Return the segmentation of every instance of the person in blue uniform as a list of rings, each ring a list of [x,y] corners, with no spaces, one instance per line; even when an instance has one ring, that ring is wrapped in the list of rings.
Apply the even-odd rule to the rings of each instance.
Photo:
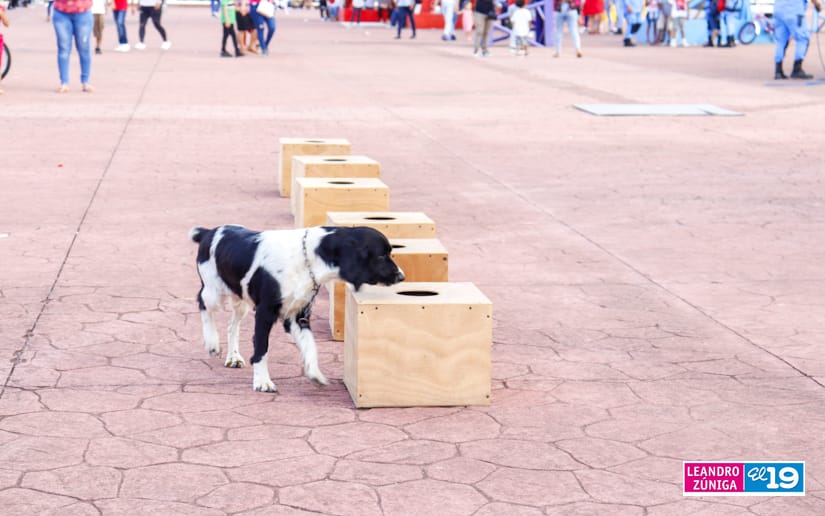
[[[707,0],[705,7],[705,17],[707,26],[708,40],[704,47],[714,47],[714,41],[715,39],[717,47],[721,45],[719,32],[720,32],[720,14],[717,0]]]
[[[624,47],[631,47],[636,46],[632,38],[634,36],[641,26],[642,0],[623,0],[624,12],[624,16],[627,26],[627,31],[625,35],[624,42]]]
[[[794,64],[790,77],[796,79],[813,79],[812,75],[806,73],[802,68],[802,63],[806,54],[810,38],[810,34],[805,22],[805,15],[807,8],[807,0],[775,0],[774,9],[775,30],[774,35],[776,40],[775,47],[775,80],[788,79],[783,70],[783,61],[791,36],[795,41]],[[811,0],[818,12],[822,9],[822,4],[820,0]]]

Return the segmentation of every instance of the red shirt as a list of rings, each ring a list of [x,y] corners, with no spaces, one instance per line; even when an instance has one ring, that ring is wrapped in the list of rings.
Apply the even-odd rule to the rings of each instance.
[[[128,0],[114,0],[114,6],[113,10],[118,11],[124,11],[128,9]]]
[[[54,8],[64,13],[72,14],[81,13],[90,10],[92,5],[92,0],[54,0]]]

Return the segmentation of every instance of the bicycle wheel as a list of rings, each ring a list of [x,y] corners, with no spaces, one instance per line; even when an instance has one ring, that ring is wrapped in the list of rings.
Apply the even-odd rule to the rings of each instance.
[[[738,34],[738,38],[739,42],[745,45],[751,44],[755,40],[756,36],[756,29],[755,24],[752,20],[751,22],[745,23],[741,28]]]
[[[2,64],[0,64],[2,68],[0,71],[0,79],[5,78],[10,68],[11,58],[10,52],[7,45],[4,42],[2,52]]]

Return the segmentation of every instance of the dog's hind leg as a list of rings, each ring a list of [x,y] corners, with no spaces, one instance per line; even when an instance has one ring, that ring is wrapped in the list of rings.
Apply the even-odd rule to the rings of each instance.
[[[245,362],[239,351],[240,324],[242,320],[248,313],[250,309],[248,304],[238,298],[232,300],[232,306],[233,314],[229,325],[228,334],[228,341],[227,352],[225,362],[225,367],[240,368],[244,366]]]
[[[302,356],[305,375],[311,380],[326,386],[329,382],[319,368],[317,346],[311,330],[309,321],[310,317],[310,307],[307,306],[295,316],[284,321],[284,328],[292,337]]]
[[[206,288],[202,287],[198,295],[198,301],[202,322],[205,350],[212,356],[219,356],[221,352],[219,334],[214,323],[214,313],[220,302],[220,299],[216,299]]]

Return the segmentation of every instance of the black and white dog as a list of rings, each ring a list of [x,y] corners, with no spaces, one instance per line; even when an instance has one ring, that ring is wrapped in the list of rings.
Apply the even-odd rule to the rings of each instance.
[[[404,280],[404,274],[390,257],[391,245],[382,233],[368,227],[315,227],[304,229],[255,232],[241,226],[225,225],[213,229],[193,228],[190,232],[191,239],[198,244],[197,265],[202,287],[197,297],[202,319],[205,349],[213,356],[221,355],[219,337],[213,321],[213,314],[227,298],[231,301],[233,315],[229,326],[228,347],[225,362],[226,367],[243,367],[244,361],[239,352],[239,325],[251,309],[255,309],[254,353],[250,360],[253,367],[253,390],[273,392],[277,389],[270,377],[267,362],[269,331],[280,316],[286,332],[291,335],[302,355],[305,373],[308,378],[321,384],[329,383],[319,369],[317,348],[309,323],[311,305],[320,285],[333,280],[343,280],[352,284],[356,290],[363,284],[394,284]]]

